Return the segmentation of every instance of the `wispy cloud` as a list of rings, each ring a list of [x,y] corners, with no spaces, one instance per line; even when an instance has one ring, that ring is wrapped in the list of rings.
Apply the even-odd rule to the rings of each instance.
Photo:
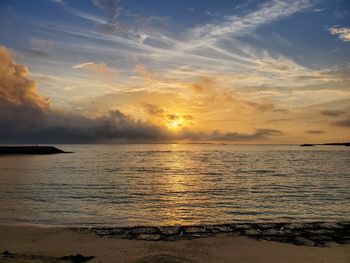
[[[29,71],[25,65],[15,63],[10,52],[4,47],[0,46],[0,122],[4,128],[0,130],[0,139],[9,142],[64,143],[132,141],[171,141],[186,140],[209,141],[241,141],[264,140],[272,136],[279,136],[285,133],[275,129],[255,129],[252,133],[230,132],[219,132],[191,131],[180,123],[179,120],[191,121],[194,117],[188,114],[182,115],[166,112],[153,105],[143,104],[149,115],[164,116],[167,123],[177,123],[178,132],[172,132],[165,127],[136,119],[115,109],[97,117],[88,117],[80,114],[52,108],[49,100],[38,93],[36,82],[28,78]],[[95,64],[91,62],[75,65],[76,68],[84,68]]]
[[[311,2],[307,0],[298,0],[294,1],[271,1],[262,5],[256,10],[244,16],[227,16],[224,22],[220,23],[208,24],[197,27],[191,30],[190,34],[193,35],[204,43],[209,43],[215,41],[216,38],[226,35],[235,36],[243,35],[248,33],[260,26],[271,22],[283,17],[288,16],[312,6]]]
[[[63,0],[51,0],[52,2],[63,5],[65,4],[65,1]]]
[[[120,1],[118,0],[92,0],[93,3],[100,8],[103,9],[106,14],[106,18],[107,18],[106,22],[102,25],[101,29],[108,33],[111,33],[123,31],[124,27],[120,22],[119,19],[118,19],[122,11],[122,7],[120,5]]]
[[[112,80],[118,75],[118,73],[117,69],[109,67],[104,63],[84,62],[86,63],[83,63],[72,66],[72,68],[77,69],[85,69],[89,71],[89,72],[101,77],[103,77]]]
[[[350,28],[346,27],[341,27],[337,25],[331,27],[327,30],[333,35],[337,35],[339,38],[340,39],[345,42],[350,42]]]
[[[21,54],[31,67],[31,77],[35,78],[41,86],[40,93],[52,97],[52,107],[63,106],[89,116],[103,116],[109,121],[110,111],[118,108],[120,115],[130,119],[130,123],[150,124],[158,128],[173,119],[191,116],[194,125],[183,125],[183,128],[197,129],[182,133],[183,138],[267,138],[278,134],[257,132],[259,127],[287,132],[283,127],[293,127],[297,125],[305,125],[304,129],[296,132],[301,136],[312,134],[304,131],[328,131],[328,122],[341,120],[347,116],[341,112],[348,112],[348,105],[324,105],[310,109],[306,117],[301,116],[306,112],[305,107],[349,97],[349,68],[346,55],[336,67],[322,55],[316,62],[310,60],[306,63],[297,55],[304,51],[302,38],[295,41],[293,29],[281,30],[293,23],[293,14],[304,12],[298,19],[321,16],[330,11],[314,10],[319,1],[307,0],[285,1],[271,0],[258,2],[237,12],[235,8],[222,11],[227,16],[206,17],[204,23],[175,20],[179,18],[156,18],[139,15],[135,9],[127,10],[128,3],[109,0],[95,0],[95,11],[92,5],[85,9],[74,9],[73,2],[67,1],[60,9],[69,19],[57,23],[53,20],[27,16],[23,13],[3,13],[6,18],[16,17],[17,24],[27,25],[29,46],[18,50],[30,51]],[[329,29],[331,34],[340,38],[344,33],[344,27],[334,26]],[[319,120],[315,127],[304,124],[311,119]],[[341,50],[344,45],[339,41],[335,41],[336,46]],[[211,131],[217,127],[223,130],[215,135]],[[319,51],[317,46],[313,52],[305,53],[307,57]],[[44,75],[58,77],[53,82]],[[165,138],[162,128],[157,137]],[[264,39],[259,28],[268,33]],[[199,15],[197,11],[185,15]],[[319,32],[325,29],[320,25]],[[325,34],[330,40],[333,36]],[[339,125],[337,130],[344,131]]]
[[[30,40],[30,47],[29,52],[36,56],[47,56],[51,54],[49,53],[52,53],[54,49],[54,43],[51,41],[43,39],[33,38],[33,36]]]
[[[319,134],[323,134],[326,132],[322,130],[308,130],[306,131],[305,132],[305,133],[310,134],[314,134],[315,135]]]
[[[192,65],[198,68],[203,67],[213,70],[221,70],[229,68],[233,69],[242,70],[246,69],[255,64],[256,57],[244,51],[239,47],[246,48],[246,44],[239,42],[233,38],[250,33],[260,26],[291,15],[312,6],[312,2],[307,0],[289,1],[271,1],[260,5],[254,12],[254,10],[242,16],[230,15],[225,17],[224,21],[209,23],[197,26],[180,34],[176,39],[158,28],[153,29],[142,27],[128,23],[127,25],[123,24],[120,17],[124,15],[130,15],[127,11],[122,8],[119,1],[110,0],[106,1],[93,0],[95,4],[107,11],[107,17],[106,21],[93,15],[90,15],[77,10],[73,12],[78,16],[95,22],[99,25],[107,23],[109,28],[113,28],[113,34],[103,34],[103,32],[88,32],[85,36],[98,38],[114,42],[118,42],[128,46],[128,48],[135,47],[140,51],[134,55],[146,61],[157,57],[158,63],[167,63],[171,65],[184,64]],[[220,39],[230,38],[231,43],[236,42],[237,51],[229,50],[220,43]],[[80,35],[85,31],[80,29],[75,33]],[[142,25],[147,24],[143,19]],[[73,29],[69,29],[71,35]]]
[[[345,111],[333,110],[322,110],[320,113],[325,116],[338,116],[342,115],[346,113]]]
[[[93,15],[71,7],[67,7],[67,11],[68,10],[73,14],[79,17],[89,21],[97,24],[101,24],[102,25],[107,23],[107,20],[104,18],[99,16]]]

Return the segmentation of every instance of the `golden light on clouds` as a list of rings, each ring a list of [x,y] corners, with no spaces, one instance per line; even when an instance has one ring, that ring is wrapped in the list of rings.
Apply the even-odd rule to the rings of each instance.
[[[0,123],[4,123],[4,116],[14,116],[13,111],[28,115],[28,110],[20,107],[30,105],[36,110],[42,111],[48,128],[58,128],[77,134],[99,132],[88,136],[76,136],[76,138],[111,139],[164,140],[230,140],[271,143],[299,143],[304,142],[349,141],[350,113],[350,64],[347,50],[350,37],[350,30],[345,14],[341,19],[336,7],[319,8],[320,2],[307,0],[293,1],[253,1],[245,6],[246,10],[235,8],[235,0],[223,5],[214,5],[219,9],[210,16],[193,19],[201,11],[191,12],[186,8],[170,19],[169,14],[159,6],[145,9],[142,15],[135,5],[113,0],[105,2],[104,15],[100,7],[93,9],[91,3],[79,10],[72,1],[52,6],[54,13],[67,18],[57,23],[56,16],[40,17],[36,13],[19,15],[35,9],[13,5],[14,10],[23,7],[16,16],[9,8],[3,10],[2,31],[0,44],[15,48],[19,61],[14,62],[6,47],[0,48],[0,63],[4,65],[0,69]],[[298,12],[302,11],[311,30],[304,28],[311,37],[304,38],[295,33],[297,23],[292,22]],[[16,34],[8,25],[17,25],[23,34]],[[42,122],[39,117],[25,118],[29,122]],[[290,26],[279,21],[290,16]],[[16,122],[10,124],[21,134],[23,129],[19,129]],[[35,133],[43,128],[35,126],[30,131]],[[119,2],[116,6],[107,6],[107,2]],[[79,122],[71,120],[73,115],[78,115]],[[325,26],[318,21],[324,21]]]
[[[77,101],[69,100],[77,116],[58,114],[57,105],[44,116],[48,121],[47,126],[58,122],[64,126],[72,125],[77,134],[87,131],[86,126],[99,132],[85,136],[90,140],[126,140],[193,141],[231,141],[285,143],[302,142],[306,140],[311,143],[330,140],[334,137],[345,138],[348,125],[347,113],[349,108],[346,102],[333,104],[319,104],[311,108],[310,98],[319,102],[327,102],[326,94],[332,95],[337,94],[336,101],[342,98],[347,90],[334,91],[330,90],[312,91],[297,90],[291,93],[286,82],[284,89],[277,86],[272,89],[252,77],[245,83],[247,75],[207,74],[198,74],[194,72],[191,78],[183,78],[165,71],[148,70],[147,66],[139,64],[130,71],[131,76],[122,82],[117,70],[104,63],[87,62],[71,67],[75,70],[87,71],[92,77],[84,82],[79,83],[75,89],[65,92],[77,92]],[[260,71],[267,71],[281,82],[286,78],[285,71],[294,72],[293,77],[312,84],[336,79],[347,80],[345,72],[339,71],[319,71],[306,74],[305,70],[288,61],[278,58],[256,62]],[[22,65],[17,65],[26,83],[31,83],[30,88],[25,94],[31,94],[32,101],[41,97],[35,88],[37,84],[28,78],[28,69]],[[93,88],[97,95],[91,96],[80,96],[84,93],[77,87],[83,83],[85,90]],[[254,86],[249,86],[250,81],[260,83],[259,90]],[[118,75],[118,82],[108,82]],[[337,113],[332,115],[326,114],[330,110]],[[18,76],[11,75],[11,79],[17,80]],[[11,90],[3,89],[7,95]],[[331,129],[335,125],[339,129]],[[304,95],[310,93],[313,97]],[[44,103],[50,103],[45,98]],[[67,131],[73,129],[67,126]],[[75,128],[76,123],[81,126]],[[107,93],[106,88],[111,89]]]
[[[183,119],[178,117],[179,118],[172,119],[167,123],[167,127],[172,130],[176,130],[175,131],[185,127],[186,124],[184,120]]]
[[[72,68],[75,69],[84,69],[88,71],[88,72],[104,79],[110,81],[114,80],[118,75],[118,71],[116,69],[109,67],[104,63],[103,62],[99,63],[91,62],[86,62],[84,63],[78,64],[73,66]]]

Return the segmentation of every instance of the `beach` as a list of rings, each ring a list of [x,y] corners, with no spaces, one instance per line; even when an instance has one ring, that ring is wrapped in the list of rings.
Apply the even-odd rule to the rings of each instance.
[[[128,0],[0,0],[0,263],[104,263],[108,262],[137,263],[289,263],[350,263],[350,19],[350,0],[271,0],[255,1],[239,0],[137,1]]]
[[[330,262],[334,263],[349,262],[350,258],[350,244],[340,244],[332,242],[320,247],[305,245],[298,245],[273,241],[257,240],[243,236],[239,236],[234,233],[226,233],[220,232],[215,235],[202,238],[182,238],[172,241],[157,241],[129,239],[108,235],[98,235],[94,229],[72,229],[63,227],[35,226],[0,226],[0,252],[7,251],[1,255],[0,262],[83,262],[69,260],[68,256],[80,254],[85,257],[94,257],[87,262],[166,262],[266,262]]]

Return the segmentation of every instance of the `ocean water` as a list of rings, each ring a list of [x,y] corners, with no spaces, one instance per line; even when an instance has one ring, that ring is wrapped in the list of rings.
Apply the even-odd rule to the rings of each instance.
[[[147,144],[129,145],[57,145],[61,149],[76,153],[38,156],[0,156],[0,224],[27,224],[113,226],[146,225],[208,224],[235,222],[291,221],[325,221],[350,220],[350,147],[320,146],[315,147],[251,145]]]

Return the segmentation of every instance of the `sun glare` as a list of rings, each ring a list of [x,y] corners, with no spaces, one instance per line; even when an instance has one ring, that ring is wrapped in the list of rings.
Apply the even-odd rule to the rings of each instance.
[[[184,125],[184,121],[180,119],[174,119],[176,120],[171,120],[168,124],[168,128],[172,129],[173,130],[177,130],[183,127]]]

